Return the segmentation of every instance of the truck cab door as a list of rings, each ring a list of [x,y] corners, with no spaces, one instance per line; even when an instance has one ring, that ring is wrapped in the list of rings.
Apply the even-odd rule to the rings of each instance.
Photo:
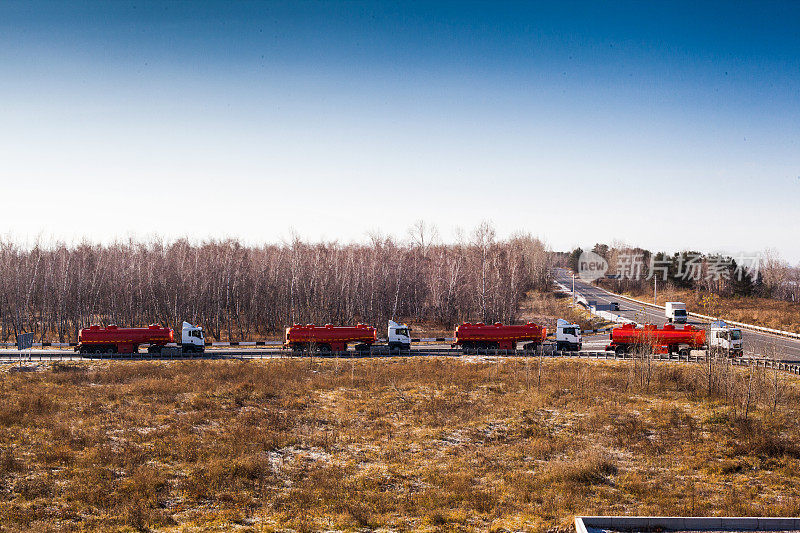
[[[390,347],[396,347],[404,349],[409,349],[411,343],[409,329],[406,325],[390,324],[388,330],[387,340]]]
[[[202,328],[189,325],[188,323],[184,323],[182,330],[181,340],[183,345],[192,345],[202,347],[205,345],[203,332]]]

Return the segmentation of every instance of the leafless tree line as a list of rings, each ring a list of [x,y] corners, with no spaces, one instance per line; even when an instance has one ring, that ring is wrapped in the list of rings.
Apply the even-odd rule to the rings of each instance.
[[[781,258],[775,250],[768,250],[764,253],[762,262],[763,282],[767,293],[776,298],[794,302],[800,302],[800,264],[793,266],[789,263]]]
[[[296,238],[286,243],[249,247],[233,239],[195,244],[183,239],[173,242],[131,240],[110,245],[90,244],[23,247],[8,239],[0,241],[0,324],[4,342],[21,332],[35,332],[37,339],[64,342],[75,340],[79,329],[93,323],[133,326],[157,322],[176,327],[184,320],[202,325],[213,339],[246,340],[277,333],[292,323],[347,324],[359,321],[380,326],[390,317],[449,327],[463,320],[514,322],[519,301],[527,290],[549,286],[551,257],[541,241],[525,234],[498,241],[491,224],[485,223],[455,244],[439,244],[430,228],[421,222],[413,227],[406,242],[373,234],[367,244],[311,243]]]

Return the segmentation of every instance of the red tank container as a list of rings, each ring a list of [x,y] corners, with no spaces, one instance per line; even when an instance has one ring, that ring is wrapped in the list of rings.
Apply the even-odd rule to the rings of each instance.
[[[96,325],[81,329],[79,333],[77,350],[83,353],[136,353],[140,344],[148,344],[152,346],[162,346],[168,343],[174,342],[174,333],[172,329],[153,324],[147,327],[133,328],[121,328],[115,325],[104,327]]]
[[[452,347],[460,346],[465,349],[497,349],[508,350],[515,349],[517,342],[527,342],[533,345],[541,344],[545,340],[547,332],[546,328],[531,322],[521,325],[504,325],[498,322],[492,325],[487,325],[483,323],[464,323],[456,328],[454,334],[455,340]]]
[[[368,350],[371,345],[377,341],[377,333],[374,327],[364,324],[359,324],[355,326],[335,326],[328,324],[319,327],[312,324],[304,325],[296,324],[286,329],[284,347],[297,351],[317,350],[324,353],[335,351],[346,351],[349,343],[356,343],[356,350]]]
[[[687,325],[679,329],[669,323],[661,328],[654,325],[648,324],[641,327],[635,327],[632,323],[613,328],[610,334],[611,343],[606,349],[621,352],[629,352],[636,346],[652,347],[656,352],[667,353],[681,350],[702,349],[705,345],[706,330]]]

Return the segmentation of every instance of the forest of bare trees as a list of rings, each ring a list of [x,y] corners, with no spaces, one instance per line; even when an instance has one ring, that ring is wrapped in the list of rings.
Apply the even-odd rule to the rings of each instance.
[[[186,240],[141,242],[135,240],[107,245],[93,243],[22,246],[8,239],[0,240],[0,324],[4,342],[21,332],[35,332],[37,340],[75,341],[79,329],[93,323],[133,326],[158,322],[175,328],[184,320],[202,325],[213,339],[248,340],[277,333],[291,323],[346,324],[360,321],[381,327],[389,317],[450,327],[463,320],[514,322],[519,301],[527,290],[547,287],[550,279],[550,255],[541,241],[526,234],[499,241],[491,224],[485,223],[455,244],[441,244],[422,222],[411,228],[407,241],[373,235],[367,244],[311,243],[296,239],[287,243],[250,247],[233,240],[192,243]]]

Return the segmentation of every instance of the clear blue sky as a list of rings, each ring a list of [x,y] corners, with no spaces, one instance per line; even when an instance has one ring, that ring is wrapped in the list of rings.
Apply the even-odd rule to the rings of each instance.
[[[749,251],[771,247],[796,263],[800,254],[800,2],[699,2],[407,3],[313,2],[309,3],[5,2],[0,5],[0,175],[3,188],[2,228],[19,237],[107,240],[132,234],[195,238],[237,236],[249,242],[277,241],[295,231],[309,239],[362,240],[370,229],[402,237],[416,219],[435,223],[445,241],[485,219],[493,220],[501,237],[521,229],[540,236],[556,249],[619,240],[649,248]]]

